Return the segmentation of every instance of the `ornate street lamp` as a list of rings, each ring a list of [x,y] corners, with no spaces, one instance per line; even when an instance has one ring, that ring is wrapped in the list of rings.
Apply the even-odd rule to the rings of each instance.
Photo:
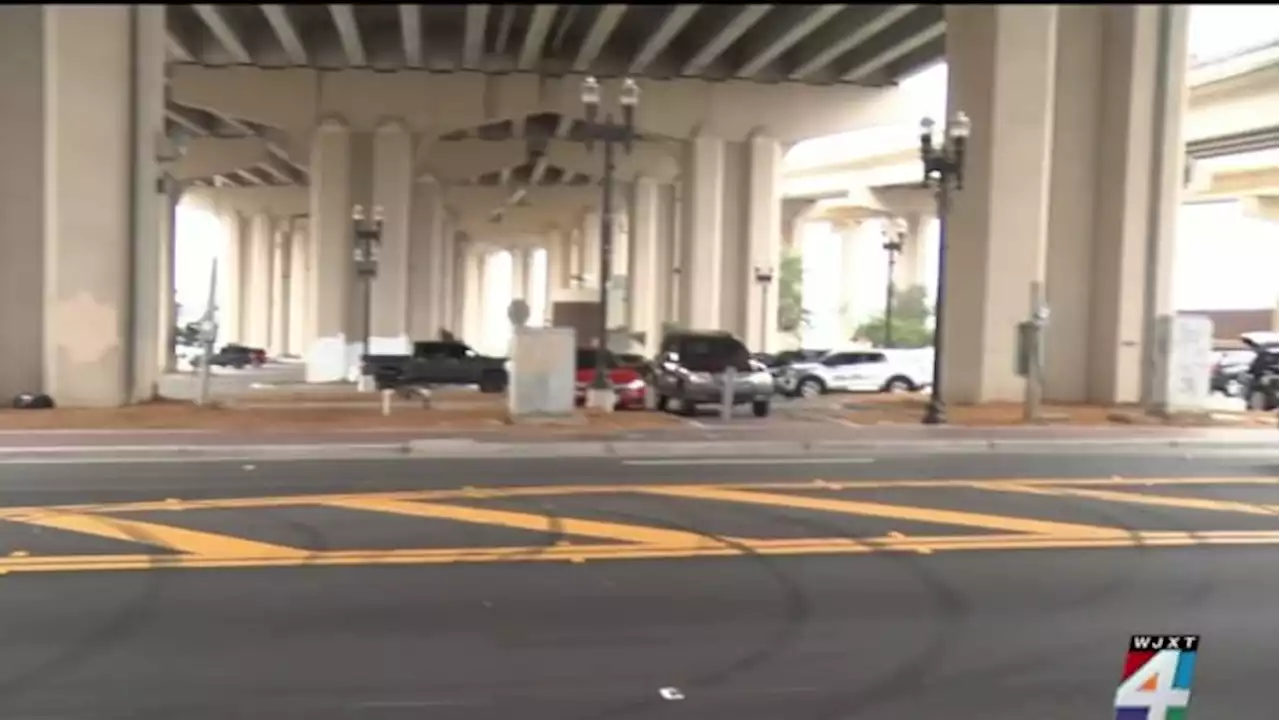
[[[893,311],[895,287],[895,277],[897,261],[904,247],[907,230],[907,223],[899,217],[891,222],[886,230],[886,238],[881,247],[887,252],[887,277],[885,291],[884,324],[885,328],[882,340],[885,348],[893,348]]]
[[[634,124],[635,114],[641,91],[634,79],[626,78],[621,82],[618,98],[623,118],[618,122],[609,113],[600,119],[602,92],[600,83],[593,77],[587,77],[582,84],[581,99],[585,109],[585,125],[583,140],[588,150],[593,150],[597,140],[604,145],[604,173],[601,204],[601,244],[599,274],[599,349],[596,355],[595,375],[591,387],[599,397],[597,403],[613,407],[612,388],[608,372],[609,290],[612,269],[615,163],[615,145],[622,144],[625,153],[630,153],[636,136]]]
[[[947,232],[952,192],[963,190],[964,168],[967,142],[971,129],[970,121],[966,113],[957,111],[943,131],[941,144],[936,142],[934,121],[926,117],[921,121],[920,154],[924,169],[924,185],[935,190],[940,231],[939,236],[936,314],[933,332],[934,360],[929,404],[922,421],[925,425],[945,424],[946,417],[942,383],[943,347],[946,289],[946,262]]]

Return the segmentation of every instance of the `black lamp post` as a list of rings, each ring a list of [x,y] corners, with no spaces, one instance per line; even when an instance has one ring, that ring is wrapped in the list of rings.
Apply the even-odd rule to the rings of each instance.
[[[383,219],[381,207],[374,207],[372,223],[367,223],[364,208],[360,205],[354,205],[352,212],[353,232],[354,236],[353,259],[357,275],[363,280],[363,331],[362,376],[367,374],[364,365],[371,351],[373,282],[377,274]]]
[[[930,400],[922,421],[925,425],[945,424],[946,418],[942,384],[944,317],[946,290],[946,254],[948,217],[952,192],[962,190],[966,147],[971,128],[968,115],[957,111],[944,130],[942,144],[935,142],[935,121],[926,117],[921,121],[920,152],[924,170],[924,185],[935,190],[940,231],[939,238],[936,312],[933,333],[934,357]]]
[[[899,218],[893,221],[886,233],[886,239],[882,246],[887,254],[887,268],[888,272],[885,290],[884,326],[883,343],[885,348],[893,348],[893,310],[895,287],[895,277],[897,261],[903,250],[907,231],[905,221]]]
[[[770,321],[768,297],[769,287],[775,276],[774,268],[765,266],[766,267],[754,267],[755,280],[760,285],[761,303],[761,331],[759,352],[763,353],[768,351],[767,345],[768,331]]]
[[[624,79],[621,84],[618,99],[622,113],[622,122],[616,122],[610,113],[600,119],[601,87],[595,77],[587,77],[582,83],[581,94],[586,120],[583,139],[589,151],[594,149],[595,141],[601,141],[604,146],[604,172],[601,207],[599,290],[600,321],[599,350],[596,355],[595,376],[591,387],[595,390],[612,390],[607,365],[608,337],[608,294],[612,275],[614,175],[616,170],[614,159],[615,145],[621,143],[625,152],[630,154],[635,137],[634,116],[640,93],[637,83],[631,78]]]

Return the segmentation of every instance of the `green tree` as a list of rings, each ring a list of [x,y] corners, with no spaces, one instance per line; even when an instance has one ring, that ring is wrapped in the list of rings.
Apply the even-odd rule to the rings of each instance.
[[[779,301],[778,305],[777,328],[783,332],[793,335],[798,339],[802,331],[810,325],[809,313],[803,306],[803,256],[795,249],[786,251],[781,259],[778,275]]]
[[[926,288],[920,284],[895,291],[892,316],[892,343],[895,348],[916,348],[929,347],[932,343],[932,325],[933,309],[928,302]],[[885,319],[882,312],[860,325],[855,331],[852,339],[856,341],[868,341],[878,346],[885,346]]]

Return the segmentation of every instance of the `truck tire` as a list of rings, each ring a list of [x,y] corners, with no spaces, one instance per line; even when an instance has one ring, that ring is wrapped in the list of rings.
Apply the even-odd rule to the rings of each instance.
[[[481,374],[479,382],[479,388],[482,393],[487,393],[492,394],[504,392],[506,389],[508,380],[504,372],[498,371],[487,371]]]

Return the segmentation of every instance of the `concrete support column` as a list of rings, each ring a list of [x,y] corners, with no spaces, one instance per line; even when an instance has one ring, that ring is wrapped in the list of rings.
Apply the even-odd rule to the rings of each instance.
[[[461,335],[465,337],[466,331],[467,307],[466,297],[467,289],[467,260],[470,243],[465,233],[461,232],[453,232],[449,235],[453,248],[453,262],[451,274],[452,290],[451,306],[452,310],[450,329],[456,335]]]
[[[677,182],[665,187],[663,194],[665,199],[663,225],[663,234],[661,238],[661,281],[664,287],[661,323],[679,324],[683,319],[681,293],[682,286],[681,279],[683,271],[683,213],[684,193],[682,184]]]
[[[547,252],[547,278],[548,314],[550,313],[550,306],[555,300],[557,291],[569,287],[571,271],[569,254],[570,250],[568,240],[565,233],[559,230],[553,230],[546,234],[545,245]]]
[[[114,406],[152,398],[162,368],[160,360],[168,336],[160,328],[165,305],[172,301],[162,286],[165,240],[158,220],[167,201],[157,160],[164,124],[165,7],[13,5],[0,9],[0,169],[0,283],[5,289],[5,307],[0,309],[0,395],[5,400],[19,391],[49,393],[60,406]]]
[[[662,219],[660,211],[660,186],[652,178],[640,177],[634,182],[630,206],[631,210],[628,271],[629,325],[632,332],[644,334],[645,350],[654,349],[661,330],[661,313],[666,302],[661,292],[666,286],[660,279],[660,227]]]
[[[569,230],[565,237],[566,249],[569,265],[569,277],[565,287],[577,287],[582,285],[584,273],[583,236],[581,226]]]
[[[969,114],[973,124],[964,190],[956,194],[947,230],[947,286],[944,298],[943,399],[957,403],[1021,399],[1025,382],[1015,373],[1016,325],[1029,316],[1032,285],[1043,281],[1049,198],[1049,151],[1052,138],[1058,7],[1047,6],[950,6],[946,8],[949,75],[949,116],[959,109]]]
[[[457,282],[457,276],[453,270],[457,264],[456,257],[458,250],[456,238],[455,222],[443,204],[442,199],[437,192],[436,210],[440,213],[439,235],[441,244],[440,249],[440,263],[436,272],[441,282],[435,293],[439,304],[438,317],[440,326],[436,331],[437,335],[441,329],[456,330],[457,326],[454,319],[456,298],[455,286]]]
[[[903,240],[902,250],[897,260],[893,281],[895,288],[900,290],[915,286],[928,284],[925,274],[927,265],[927,256],[926,236],[934,217],[916,213],[912,213],[903,218],[906,223],[906,234]]]
[[[45,301],[45,178],[44,63],[44,7],[37,4],[0,5],[0,159],[0,271],[0,287],[4,288],[4,302],[0,303],[0,401],[5,404],[18,392],[37,392],[45,388],[44,319],[41,311]]]
[[[485,279],[487,254],[474,248],[468,248],[464,257],[463,290],[462,301],[464,317],[462,327],[463,340],[473,345],[482,344],[484,340],[485,302],[486,286]]]
[[[350,178],[351,140],[348,128],[335,118],[322,121],[312,139],[310,166],[310,222],[312,270],[309,274],[308,303],[312,310],[308,318],[308,334],[313,340],[307,352],[307,382],[333,382],[347,377],[348,315],[353,296],[351,220],[352,196]]]
[[[687,142],[683,176],[684,200],[682,207],[681,313],[680,324],[693,329],[720,329],[723,323],[724,223],[725,148],[722,140],[709,137],[698,137]]]
[[[271,334],[272,288],[275,230],[273,218],[264,212],[252,215],[249,224],[248,265],[248,290],[246,294],[246,342],[252,347],[266,348],[270,345]]]
[[[854,319],[858,306],[858,277],[859,273],[858,252],[862,223],[858,221],[836,221],[831,226],[840,239],[840,267],[839,304],[841,320],[841,331],[846,334],[846,339],[852,336]]]
[[[245,300],[249,277],[245,271],[248,263],[246,223],[238,211],[225,210],[218,215],[223,229],[225,243],[218,272],[220,288],[218,293],[222,304],[218,311],[219,333],[218,343],[240,343],[246,341],[246,328],[245,324],[246,306]]]
[[[307,335],[311,308],[307,301],[307,295],[312,269],[310,239],[307,219],[299,218],[292,223],[291,230],[287,238],[290,246],[289,254],[288,313],[288,352],[292,355],[303,355],[313,338]]]
[[[439,184],[433,181],[417,182],[413,187],[412,222],[409,241],[408,274],[409,315],[408,335],[412,340],[419,341],[437,338],[441,330],[452,324],[447,314],[448,289],[445,284],[453,266],[446,257],[450,238],[446,238],[444,211]]]
[[[373,205],[382,209],[384,219],[378,273],[372,287],[372,335],[377,346],[373,352],[407,352],[409,348],[410,299],[410,239],[414,216],[414,136],[403,122],[393,121],[379,126],[373,136],[373,166],[372,189]],[[429,310],[434,323],[437,308],[432,306]],[[438,251],[433,259],[438,264]]]
[[[512,278],[512,300],[520,299],[532,304],[533,300],[532,268],[533,264],[533,248],[517,247],[510,249]]]
[[[290,313],[291,297],[292,267],[290,255],[292,248],[291,221],[280,222],[273,236],[273,250],[270,304],[271,310],[269,351],[274,356],[281,356],[290,353],[290,325],[292,319]]]
[[[598,288],[603,280],[600,276],[601,252],[601,217],[599,212],[592,211],[584,214],[581,227],[581,265],[579,271],[584,280],[582,287]]]
[[[606,279],[609,298],[607,324],[610,329],[625,329],[629,323],[631,298],[628,291],[629,253],[630,246],[628,212],[625,208],[626,204],[621,198],[614,201],[614,208],[620,208],[609,221],[612,227],[612,241],[610,259],[610,276]]]
[[[1059,10],[1056,114],[1052,150],[1053,165],[1047,277],[1048,302],[1052,312],[1046,342],[1045,394],[1051,400],[1113,404],[1143,400],[1144,378],[1154,374],[1157,357],[1146,320],[1172,313],[1172,293],[1174,225],[1182,191],[1183,145],[1181,123],[1186,94],[1187,10],[1186,6],[1064,6]],[[1172,32],[1168,48],[1161,48],[1158,37],[1163,14]],[[1159,83],[1167,84],[1164,99],[1157,99]]]
[[[157,357],[160,370],[166,374],[177,370],[176,338],[178,315],[178,304],[176,286],[176,213],[183,194],[182,183],[166,174],[165,180],[166,196],[161,208],[159,218],[159,235],[162,254],[160,261],[160,316],[157,320],[159,333],[163,341]]]
[[[746,243],[740,254],[741,260],[735,272],[744,291],[745,326],[742,336],[748,347],[765,353],[777,345],[777,318],[779,297],[777,277],[781,258],[782,237],[781,176],[782,155],[780,145],[774,138],[754,136],[747,142],[746,202],[745,213],[746,225],[739,237],[744,238]],[[755,281],[756,268],[768,268],[776,279],[762,286]]]

